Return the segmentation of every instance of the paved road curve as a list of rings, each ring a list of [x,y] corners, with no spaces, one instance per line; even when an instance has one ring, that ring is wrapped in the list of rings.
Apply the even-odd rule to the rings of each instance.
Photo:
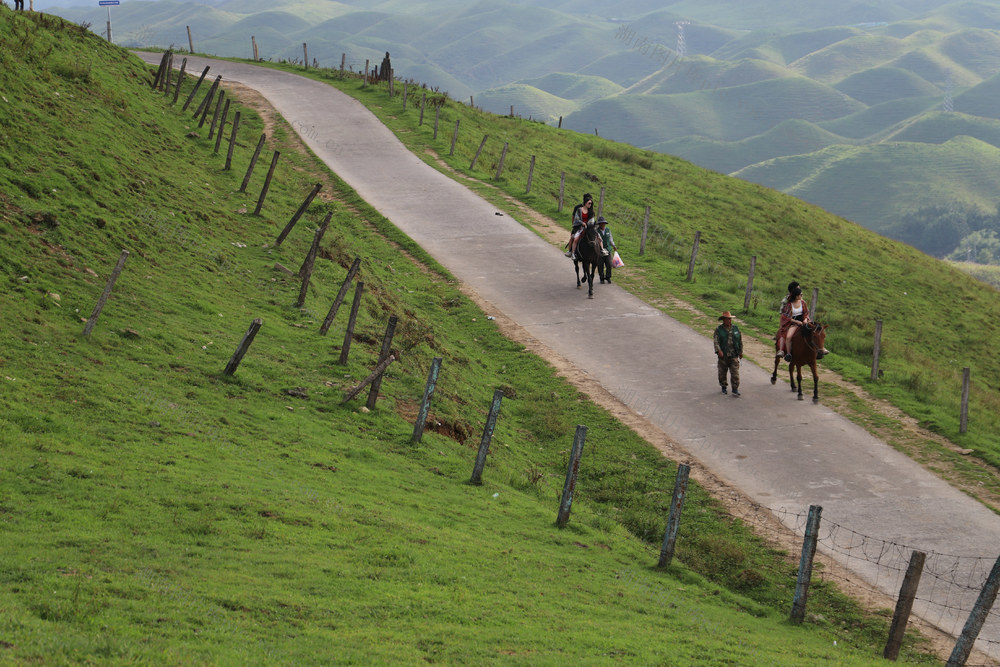
[[[197,72],[211,64],[210,74],[257,89],[297,130],[309,147],[359,194],[461,280],[540,341],[588,373],[619,399],[643,413],[704,465],[764,506],[803,513],[813,504],[823,506],[823,525],[841,527],[823,542],[839,547],[833,556],[895,597],[899,584],[897,572],[878,567],[871,549],[879,540],[906,545],[894,567],[905,569],[911,547],[930,553],[915,611],[950,632],[959,632],[979,590],[954,590],[940,584],[924,587],[934,566],[952,571],[959,582],[977,586],[1000,552],[1000,518],[825,406],[797,401],[785,384],[770,385],[770,372],[745,363],[740,398],[721,395],[715,377],[715,357],[709,340],[615,286],[597,286],[594,301],[572,287],[571,264],[560,251],[507,216],[498,217],[494,206],[413,156],[363,105],[329,86],[302,77],[255,66],[188,57],[188,71]],[[984,629],[978,649],[1000,655],[1000,608]],[[520,259],[518,271],[511,272],[507,258],[515,252]],[[148,63],[158,64],[159,54],[140,53]],[[592,355],[592,344],[600,340],[601,353]],[[946,558],[942,554],[987,559]]]

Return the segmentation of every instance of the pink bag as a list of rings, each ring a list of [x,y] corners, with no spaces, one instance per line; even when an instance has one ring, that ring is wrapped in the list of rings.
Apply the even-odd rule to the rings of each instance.
[[[612,267],[619,268],[624,266],[624,263],[620,257],[618,252],[616,250],[613,255],[611,263]]]

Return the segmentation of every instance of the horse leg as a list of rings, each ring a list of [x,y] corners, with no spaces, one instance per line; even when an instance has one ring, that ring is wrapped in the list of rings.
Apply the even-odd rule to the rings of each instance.
[[[798,364],[797,369],[798,391],[797,400],[803,400],[802,385],[802,375],[801,370],[802,366]]]
[[[777,371],[779,366],[779,359],[775,356],[774,367],[773,372],[771,378],[771,383],[772,385],[776,384],[777,375]]]
[[[573,260],[574,268],[576,275],[576,286],[578,289],[581,287],[580,272],[579,262],[574,258]]]
[[[818,374],[817,367],[815,361],[811,362],[811,367],[814,383],[813,402],[818,404]]]
[[[594,276],[596,268],[596,264],[592,264],[590,267],[589,272],[585,271],[588,275],[588,298],[591,299],[593,298],[593,290]]]
[[[796,384],[794,370],[794,366],[793,362],[788,364],[789,372],[791,389],[792,393],[796,391]]]

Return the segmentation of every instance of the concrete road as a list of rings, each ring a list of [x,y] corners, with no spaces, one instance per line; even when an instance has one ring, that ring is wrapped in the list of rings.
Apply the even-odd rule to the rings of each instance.
[[[930,554],[914,611],[948,632],[960,632],[983,579],[1000,553],[1000,517],[823,405],[797,401],[784,382],[772,387],[769,372],[745,362],[740,398],[720,395],[711,341],[613,285],[597,285],[593,301],[574,287],[570,259],[509,216],[497,216],[495,207],[418,159],[360,103],[322,83],[269,69],[200,58],[188,58],[188,72],[198,72],[210,64],[209,80],[219,75],[257,90],[278,110],[316,154],[365,199],[456,276],[528,332],[593,377],[620,400],[643,413],[701,463],[764,506],[804,514],[810,505],[822,505],[821,549],[895,597],[912,548]],[[989,619],[977,648],[996,657],[1000,653],[1000,608]],[[141,53],[146,62],[157,65],[160,54]],[[508,257],[519,256],[519,270],[511,272]],[[600,341],[600,355],[593,354],[594,341]]]

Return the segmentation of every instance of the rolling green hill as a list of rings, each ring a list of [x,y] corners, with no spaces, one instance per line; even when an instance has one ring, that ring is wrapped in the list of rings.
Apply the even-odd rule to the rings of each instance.
[[[575,103],[525,84],[513,84],[480,93],[475,99],[477,105],[483,109],[500,115],[509,114],[512,106],[516,115],[548,123],[556,121],[561,117],[568,115],[579,106]]]
[[[232,171],[187,113],[150,89],[150,67],[86,31],[44,14],[16,14],[0,6],[0,86],[4,91],[0,156],[0,324],[5,335],[0,355],[0,540],[0,660],[16,664],[286,664],[460,662],[490,663],[697,662],[704,661],[864,665],[879,655],[888,624],[884,615],[866,615],[825,581],[813,582],[808,622],[794,627],[786,620],[796,561],[753,535],[692,481],[674,563],[663,571],[653,568],[676,465],[561,379],[555,369],[506,338],[442,268],[297,145],[287,124],[244,105]],[[363,258],[358,279],[365,283],[354,333],[346,336],[342,313],[326,338],[317,327],[354,257]],[[568,527],[552,524],[573,425],[589,424],[586,453]],[[388,370],[373,410],[342,398],[378,360],[381,335],[393,314],[400,319],[391,347],[400,360]],[[262,215],[250,214],[264,177],[258,169],[246,194],[237,189],[257,135],[267,130],[267,150],[283,152]],[[482,486],[467,483],[472,452],[494,387],[505,396]],[[411,443],[416,403],[435,355],[443,362],[424,439]],[[325,215],[332,220],[307,289],[277,265],[297,269]],[[123,248],[131,251],[92,334],[82,335],[83,324]],[[274,238],[316,181],[325,189],[280,247]],[[253,318],[262,326],[235,374],[221,372]],[[933,664],[910,637],[903,659]]]
[[[742,169],[735,176],[787,192],[824,208],[841,210],[846,218],[865,217],[876,231],[888,226],[899,213],[897,202],[908,202],[910,211],[929,206],[943,198],[970,206],[993,209],[1000,184],[1000,149],[972,137],[957,137],[939,145],[917,143],[889,142],[867,146],[832,146],[810,155],[783,157]],[[937,176],[932,184],[918,176],[922,169],[932,169]]]
[[[799,120],[787,120],[764,133],[738,142],[726,142],[695,138],[688,138],[652,145],[650,149],[684,158],[704,167],[723,173],[730,173],[759,162],[763,162],[781,156],[809,154],[830,146],[850,143],[844,138],[822,129],[815,124]]]
[[[925,114],[906,124],[887,137],[885,141],[898,141],[940,144],[959,136],[969,136],[1000,148],[1000,121],[953,112],[949,113],[934,111]]]
[[[850,76],[834,85],[836,89],[865,104],[873,106],[901,98],[921,98],[941,95],[942,90],[909,71],[893,68],[875,67]]]

